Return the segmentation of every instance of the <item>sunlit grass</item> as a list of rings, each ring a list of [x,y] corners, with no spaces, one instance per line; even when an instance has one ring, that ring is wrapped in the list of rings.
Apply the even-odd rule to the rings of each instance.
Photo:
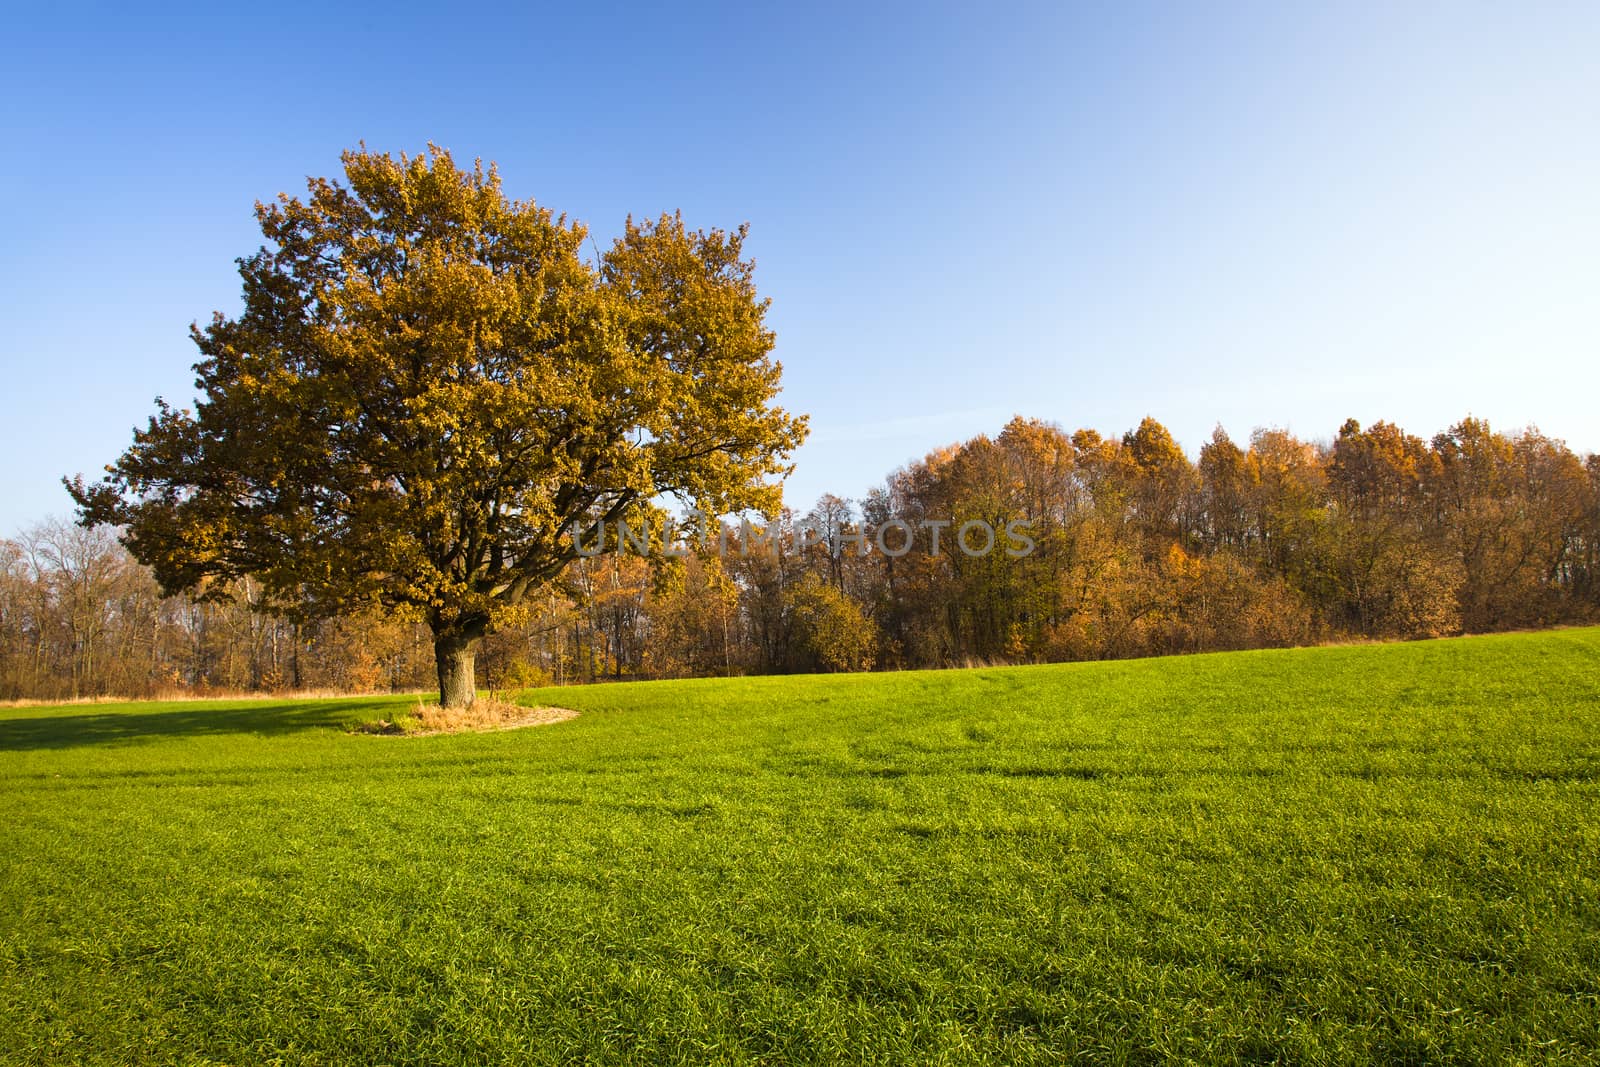
[[[355,724],[402,716],[417,698],[7,709],[0,717],[5,828],[0,845],[0,1060],[38,1063],[939,1062],[1010,1061],[1570,1062],[1600,1053],[1600,629],[1423,643],[978,671],[649,683],[537,691],[523,701],[579,709],[578,719],[536,728],[400,740],[349,733]]]

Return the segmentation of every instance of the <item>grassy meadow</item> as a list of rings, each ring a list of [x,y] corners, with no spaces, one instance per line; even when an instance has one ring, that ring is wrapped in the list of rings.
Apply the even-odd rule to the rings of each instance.
[[[0,1063],[283,1064],[1197,1062],[1561,1063],[1600,1059],[1600,628],[1427,642],[1006,669],[598,685],[521,694],[523,702],[576,708],[575,720],[514,731],[415,738],[351,734],[353,724],[398,715],[414,698],[108,705],[0,709]]]

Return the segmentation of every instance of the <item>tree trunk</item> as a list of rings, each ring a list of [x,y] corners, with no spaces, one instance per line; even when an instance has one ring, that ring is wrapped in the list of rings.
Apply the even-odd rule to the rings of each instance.
[[[435,635],[435,650],[441,705],[446,708],[467,708],[476,700],[475,657],[479,637],[452,631]]]

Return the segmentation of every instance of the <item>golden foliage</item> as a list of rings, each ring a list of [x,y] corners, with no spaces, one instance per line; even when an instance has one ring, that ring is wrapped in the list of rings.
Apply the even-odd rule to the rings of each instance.
[[[169,592],[203,589],[225,597],[228,581],[250,574],[274,605],[308,616],[339,614],[370,603],[427,622],[460,666],[479,636],[511,617],[529,591],[558,576],[576,555],[567,530],[575,522],[640,513],[667,493],[715,513],[775,506],[787,456],[804,438],[806,421],[774,405],[781,372],[743,245],[747,231],[690,231],[676,214],[635,222],[595,262],[584,259],[586,229],[533,203],[507,199],[494,167],[458,168],[447,151],[431,146],[424,155],[394,157],[362,150],[344,153],[345,183],[312,178],[305,199],[281,195],[255,211],[267,246],[240,263],[245,311],[194,330],[200,400],[193,413],[159,403],[157,413],[99,485],[71,484],[84,521],[123,525],[127,545]]]

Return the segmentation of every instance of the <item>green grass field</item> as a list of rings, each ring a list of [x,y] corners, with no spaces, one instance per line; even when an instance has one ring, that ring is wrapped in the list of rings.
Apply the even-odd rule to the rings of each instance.
[[[1600,1057],[1600,629],[1405,644],[974,671],[607,685],[526,693],[524,700],[580,709],[570,723],[490,734],[395,739],[346,733],[348,725],[393,713],[407,699],[114,705],[0,710],[0,1061],[9,1063],[992,1062],[1572,1062]]]

